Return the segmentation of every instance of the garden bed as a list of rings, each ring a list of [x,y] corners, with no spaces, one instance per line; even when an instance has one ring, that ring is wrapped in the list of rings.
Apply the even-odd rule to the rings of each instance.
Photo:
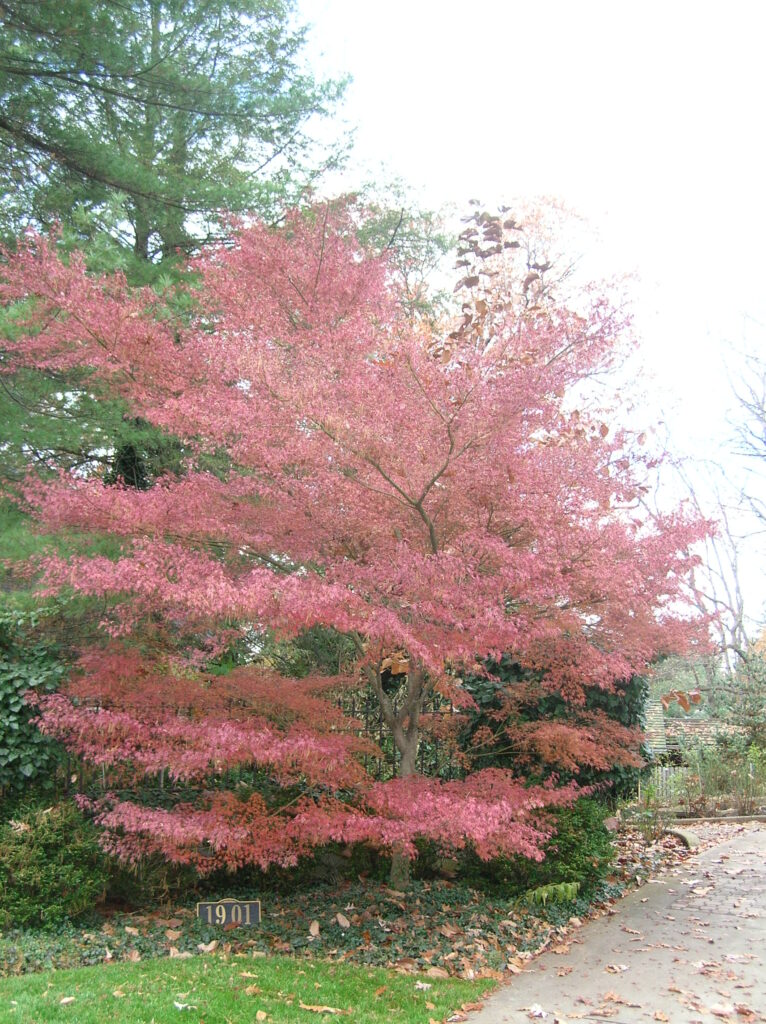
[[[197,919],[193,906],[174,906],[151,912],[94,914],[76,925],[68,922],[52,930],[10,930],[0,935],[0,976],[120,961],[139,961],[159,957],[185,958],[205,952],[254,958],[274,953],[386,967],[438,977],[487,978],[497,980],[523,969],[524,962],[541,950],[564,940],[587,917],[607,912],[624,891],[666,867],[680,862],[688,853],[679,838],[668,836],[648,845],[635,830],[619,832],[613,874],[588,897],[541,905],[486,892],[448,879],[414,883],[406,895],[378,883],[360,880],[318,886],[286,895],[238,891],[219,895],[263,899],[263,919],[259,928],[216,928]]]

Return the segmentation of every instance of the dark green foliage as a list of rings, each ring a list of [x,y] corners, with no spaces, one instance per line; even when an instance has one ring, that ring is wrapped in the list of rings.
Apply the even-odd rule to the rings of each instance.
[[[35,635],[36,627],[45,612],[0,611],[0,791],[5,797],[22,791],[32,784],[43,785],[50,781],[57,758],[57,747],[39,732],[32,721],[34,712],[25,700],[26,692],[48,693],[56,689],[64,670],[52,646]]]
[[[107,922],[86,917],[79,928],[66,921],[55,929],[17,931],[0,935],[0,975],[25,974],[54,966],[60,968],[121,961],[138,954],[144,962],[155,957],[167,960],[170,945],[197,957],[199,943],[229,942],[234,963],[245,964],[236,956],[245,955],[252,965],[253,950],[270,955],[280,951],[304,958],[301,966],[309,972],[311,959],[339,958],[364,965],[393,965],[410,956],[419,972],[438,965],[452,972],[464,970],[465,962],[478,972],[483,969],[501,970],[517,950],[536,950],[551,939],[554,926],[565,924],[572,913],[584,917],[594,904],[614,899],[620,888],[600,886],[588,897],[578,896],[573,902],[527,905],[513,897],[476,890],[461,883],[438,881],[414,882],[405,900],[376,881],[356,879],[350,882],[294,886],[280,895],[256,885],[253,889],[239,889],[225,883],[212,897],[237,896],[262,900],[263,916],[261,927],[223,931],[195,918],[194,896],[188,893],[182,904],[154,908],[155,914],[144,912],[139,916],[116,913]],[[167,937],[168,917],[179,934],[171,940]],[[317,919],[320,934],[311,937],[308,924]],[[348,929],[337,923],[338,912],[351,920]]]
[[[255,209],[273,214],[311,181],[327,157],[309,156],[308,121],[329,112],[343,87],[335,83],[318,83],[299,67],[304,33],[291,27],[291,0],[82,0],[62,4],[48,0],[11,0],[0,7],[0,179],[4,200],[0,207],[0,233],[14,238],[27,223],[45,228],[61,217],[82,241],[95,237],[102,248],[100,263],[127,266],[144,264],[147,274],[158,260],[173,260],[178,250],[189,251],[216,230],[218,211]],[[102,244],[109,238],[114,255]]]
[[[52,925],[84,914],[103,898],[107,882],[107,866],[97,842],[97,830],[85,820],[73,803],[66,802],[47,808],[36,808],[0,825],[0,890],[3,894],[0,910],[0,927],[26,927]]]
[[[310,674],[333,675],[351,670],[356,654],[354,643],[352,638],[333,629],[321,626],[315,626],[305,630],[296,637],[283,641],[277,641],[272,638],[261,639],[262,646],[261,659],[264,663],[273,665],[281,674],[294,678],[303,678]]]
[[[489,727],[496,736],[492,744],[482,746],[481,767],[497,766],[512,770],[518,774],[536,780],[547,779],[554,772],[564,782],[574,777],[582,786],[596,786],[612,800],[634,793],[640,769],[613,765],[608,771],[598,770],[583,764],[576,776],[528,756],[522,762],[505,735],[506,726],[541,721],[559,721],[577,725],[580,709],[564,699],[560,693],[546,689],[542,675],[525,669],[512,659],[505,657],[500,661],[488,665],[489,676],[475,676],[466,680],[466,686],[477,704],[477,709],[468,713],[468,719],[461,738],[463,749],[470,750],[473,738],[479,729]],[[642,677],[634,676],[630,680],[617,683],[613,692],[594,686],[586,688],[583,712],[601,712],[624,727],[641,727],[648,685]]]
[[[558,810],[553,819],[557,831],[545,848],[545,859],[540,863],[521,857],[498,859],[486,864],[473,857],[467,858],[464,869],[464,875],[480,885],[495,889],[499,888],[508,895],[520,896],[545,886],[576,882],[582,895],[588,895],[605,877],[615,854],[611,834],[603,823],[609,811],[599,801],[583,797],[573,807]]]

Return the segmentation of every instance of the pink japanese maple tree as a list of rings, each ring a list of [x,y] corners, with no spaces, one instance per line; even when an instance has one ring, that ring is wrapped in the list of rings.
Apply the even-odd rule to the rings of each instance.
[[[503,307],[486,338],[455,334],[445,347],[438,328],[406,319],[384,262],[363,253],[343,210],[292,214],[281,228],[241,227],[232,243],[211,249],[194,261],[193,314],[180,318],[150,291],[130,289],[120,276],[90,277],[76,256],[64,263],[52,243],[32,238],[3,266],[1,296],[23,304],[28,323],[8,346],[12,365],[63,371],[84,367],[137,415],[182,440],[186,470],[143,491],[73,474],[42,483],[29,477],[24,495],[46,529],[75,527],[121,538],[120,555],[47,559],[43,586],[104,598],[106,646],[86,651],[66,691],[40,700],[40,725],[81,756],[129,779],[156,774],[198,786],[198,798],[167,810],[116,797],[98,809],[108,848],[129,860],[154,852],[201,868],[289,864],[321,843],[366,841],[393,852],[398,874],[420,836],[457,849],[469,843],[484,857],[515,853],[538,859],[548,834],[539,810],[575,800],[577,787],[525,786],[505,770],[484,770],[447,783],[417,775],[416,758],[426,699],[436,691],[455,708],[471,704],[462,676],[508,653],[576,706],[589,685],[606,688],[643,670],[658,653],[683,649],[701,629],[682,604],[694,543],[706,527],[680,513],[650,517],[640,501],[646,462],[630,434],[574,408],[572,390],[608,364],[626,324],[604,298],[592,297],[586,311],[549,307],[521,316]],[[205,662],[243,625],[289,637],[318,624],[352,637],[358,665],[350,678],[290,680],[251,664],[227,676],[210,675]],[[581,727],[536,725],[527,740],[562,768],[612,757],[635,764],[637,737],[593,716]],[[326,696],[361,679],[374,693],[398,754],[398,778],[375,783],[362,769],[371,742]],[[290,792],[290,800],[270,802],[256,790],[238,791],[221,783],[237,765],[253,766]],[[137,642],[159,620],[173,641],[165,650]],[[394,655],[402,682],[394,695],[384,681]]]

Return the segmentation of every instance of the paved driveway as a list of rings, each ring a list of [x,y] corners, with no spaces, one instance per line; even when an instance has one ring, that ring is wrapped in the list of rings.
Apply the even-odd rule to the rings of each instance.
[[[536,1019],[552,1023],[610,1021],[616,1024],[666,1020],[674,1024],[766,1021],[766,825],[743,826],[729,839],[695,854],[672,872],[639,888],[617,904],[612,914],[586,924],[567,939],[558,952],[547,952],[486,1002],[484,1009],[470,1016],[470,1024],[512,1024]]]

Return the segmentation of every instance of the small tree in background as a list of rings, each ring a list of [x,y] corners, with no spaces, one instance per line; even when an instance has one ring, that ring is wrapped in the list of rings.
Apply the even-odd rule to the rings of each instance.
[[[82,367],[136,416],[179,439],[182,465],[145,491],[69,474],[46,484],[27,483],[26,495],[45,527],[102,531],[122,540],[119,557],[50,557],[43,566],[46,589],[70,588],[105,602],[102,626],[112,645],[87,651],[68,693],[39,700],[42,727],[86,759],[109,769],[123,786],[143,775],[165,780],[161,807],[115,797],[97,809],[109,848],[128,861],[154,852],[201,869],[289,862],[327,840],[371,842],[394,853],[392,882],[402,885],[419,836],[453,849],[471,845],[482,858],[511,853],[539,859],[548,832],[540,809],[572,803],[578,790],[548,782],[526,788],[513,771],[490,767],[447,782],[417,775],[417,754],[428,700],[437,693],[452,710],[474,705],[463,674],[487,671],[485,659],[507,656],[533,674],[540,688],[578,711],[565,727],[569,751],[618,745],[612,723],[585,708],[588,687],[610,691],[662,652],[685,649],[702,627],[682,610],[685,583],[706,524],[679,513],[649,517],[640,501],[648,459],[629,433],[574,406],[573,394],[591,374],[608,367],[626,324],[598,294],[580,313],[554,304],[524,314],[523,331],[510,304],[492,319],[491,339],[469,331],[442,344],[434,328],[406,316],[383,260],[365,256],[343,211],[327,207],[290,218],[278,232],[258,224],[196,260],[195,313],[185,323],[171,316],[152,292],[131,290],[121,276],[89,277],[76,257],[66,266],[44,240],[32,240],[4,269],[3,299],[26,304],[27,321],[11,345],[15,366],[69,372]],[[317,625],[348,636],[357,659],[353,676],[286,681],[250,664],[216,677],[205,669],[245,629],[287,637]],[[375,696],[397,755],[397,778],[374,783],[361,768],[370,743],[352,719],[327,711],[326,695],[360,678]],[[560,757],[560,738],[529,722],[518,738],[545,760]]]

